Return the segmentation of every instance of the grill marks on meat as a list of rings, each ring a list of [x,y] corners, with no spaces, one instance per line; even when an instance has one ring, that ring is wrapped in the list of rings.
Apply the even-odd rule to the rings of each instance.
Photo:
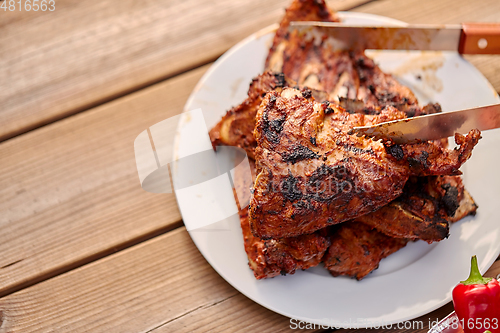
[[[452,150],[444,150],[441,145],[431,141],[398,146],[391,143],[386,143],[387,152],[400,162],[403,156],[413,175],[421,176],[438,175],[460,175],[459,167],[470,158],[473,149],[481,137],[480,130],[474,129],[465,136],[458,133],[455,134],[455,141],[459,146]]]
[[[298,228],[310,234],[293,237],[260,239],[252,233],[248,209],[241,206],[240,218],[249,264],[258,279],[293,273],[298,269],[304,269],[317,265],[323,258],[326,266],[334,276],[345,275],[360,279],[377,267],[381,259],[403,247],[409,239],[422,239],[430,242],[440,240],[448,235],[448,224],[475,212],[477,207],[468,192],[464,190],[459,176],[410,177],[401,196],[379,209],[350,221],[310,233],[315,228],[307,223],[315,219],[311,212],[321,215],[321,210],[334,208],[335,218],[349,210],[349,203],[375,208],[369,197],[362,199],[363,193],[373,191],[372,187],[357,189],[361,197],[346,198],[337,206],[331,204],[339,195],[339,188],[325,187],[325,184],[344,184],[347,190],[358,173],[377,178],[384,169],[372,169],[381,154],[394,162],[394,175],[406,174],[400,170],[409,170],[408,174],[458,173],[458,166],[470,156],[470,151],[479,138],[479,133],[456,137],[461,146],[459,151],[443,153],[444,142],[423,143],[419,146],[409,147],[347,139],[342,134],[352,126],[440,112],[440,104],[430,104],[420,109],[413,93],[379,68],[373,61],[361,53],[357,54],[333,50],[324,39],[315,45],[303,36],[287,32],[290,21],[339,21],[322,0],[293,0],[276,34],[266,62],[266,69],[276,72],[267,72],[252,80],[246,101],[229,111],[210,133],[214,146],[221,144],[242,147],[252,159],[257,143],[253,134],[256,124],[255,118],[260,104],[269,91],[275,90],[280,94],[285,87],[304,87],[300,93],[288,92],[286,98],[302,97],[312,103],[311,95],[317,100],[339,103],[344,109],[325,103],[323,109],[313,104],[313,111],[323,115],[315,119],[311,116],[297,116],[297,129],[301,130],[296,137],[287,134],[289,118],[286,112],[281,112],[282,118],[266,115],[268,126],[261,138],[274,145],[266,154],[267,161],[259,164],[259,176],[279,177],[284,205],[264,212],[282,219],[285,215],[279,210],[286,206],[291,219],[299,219]],[[247,188],[254,182],[247,176],[243,182],[236,178],[234,187]],[[384,190],[392,196],[402,184],[398,183]],[[280,233],[288,234],[286,224],[274,223]],[[260,189],[275,194],[272,181]],[[280,173],[270,167],[279,168],[281,164],[287,166]],[[332,217],[326,217],[326,225],[336,222]],[[443,167],[446,162],[452,162],[452,167]],[[253,178],[255,167],[250,159]],[[391,106],[403,112],[398,112],[385,106]],[[257,210],[258,204],[250,208]]]
[[[291,274],[298,269],[303,269],[317,265],[321,257],[326,261],[326,267],[331,269],[333,275],[345,275],[361,279],[377,267],[379,262],[386,256],[404,246],[409,239],[421,239],[428,242],[441,240],[448,235],[448,222],[454,222],[470,214],[474,214],[477,206],[464,188],[459,176],[438,176],[434,177],[411,177],[406,185],[402,196],[377,211],[357,218],[355,222],[347,222],[321,230],[312,235],[281,239],[263,240],[254,236],[250,230],[247,207],[240,212],[240,218],[249,264],[257,279],[269,278],[282,274]],[[250,188],[255,178],[255,164],[250,160],[251,174],[242,174],[238,168],[235,175],[235,189]],[[452,213],[446,209],[448,200],[460,206]],[[324,245],[333,242],[332,247],[326,254]],[[393,241],[389,238],[400,238]]]
[[[308,159],[317,158],[320,156],[307,147],[299,145],[296,146],[295,147],[294,146],[290,152],[286,152],[282,154],[282,157],[284,161],[294,164],[299,161]]]
[[[436,242],[448,237],[449,231],[449,223],[458,221],[468,215],[474,215],[477,210],[477,206],[471,196],[465,189],[460,176],[431,176],[429,177],[411,177],[406,184],[402,195],[387,205],[367,215],[358,217],[357,220],[366,224],[389,236],[415,240],[420,239],[429,243]]]
[[[222,118],[217,125],[213,127],[209,134],[214,148],[218,145],[225,145],[236,146],[244,149],[250,157],[254,158],[254,150],[256,146],[256,142],[253,133],[255,127],[257,110],[267,92],[274,90],[280,91],[286,87],[296,87],[297,85],[294,81],[287,78],[282,73],[265,72],[252,80],[247,97],[244,102],[228,111]],[[368,115],[381,115],[383,108],[372,106],[367,106],[361,101],[346,99],[341,99],[340,106],[344,107],[349,113],[358,113]],[[416,106],[405,109],[406,116],[414,116],[442,112],[438,104],[430,104],[422,108]],[[328,100],[332,98],[325,92],[305,87],[301,88],[302,96],[306,98],[314,97],[317,101],[323,101],[329,105]],[[333,108],[326,108],[325,114],[333,112]],[[310,141],[314,146],[316,138],[311,136]]]
[[[289,31],[290,21],[311,21],[338,22],[338,18],[329,12],[323,1],[295,0],[288,9],[273,40],[273,44],[266,60],[265,70],[281,72],[301,86],[306,86],[327,92],[333,100],[346,99],[352,101],[359,101],[362,105],[362,109],[370,110],[374,108],[383,108],[388,105],[393,106],[404,111],[408,110],[410,114],[419,113],[418,102],[411,90],[401,84],[389,74],[383,73],[373,60],[367,57],[361,52],[355,53],[334,49],[327,36],[323,36],[319,33],[314,36],[301,35],[295,30]],[[306,13],[299,11],[307,9]]]
[[[295,85],[295,83],[287,79],[281,74],[266,72],[253,80],[249,87],[248,96],[244,102],[228,111],[221,120],[209,133],[212,143],[214,147],[220,144],[240,147],[246,151],[249,156],[253,157],[253,153],[256,143],[253,136],[253,132],[255,125],[255,118],[258,107],[267,92],[275,89],[278,91],[282,88]]]
[[[353,221],[344,223],[335,231],[331,237],[331,244],[324,258],[324,264],[333,276],[346,275],[360,280],[378,267],[381,260],[391,254],[402,248],[407,244],[407,240],[389,237],[367,225],[361,222]]]
[[[455,222],[463,218],[468,215],[475,215],[477,206],[469,194],[465,189],[462,180],[459,176],[432,176],[430,177],[411,177],[407,183],[403,195],[398,200],[406,209],[418,215],[423,214],[430,216],[436,215],[449,222]]]
[[[329,237],[326,229],[314,233],[309,235],[303,235],[291,238],[263,240],[253,235],[250,229],[248,214],[248,207],[240,207],[239,217],[242,229],[245,249],[248,259],[249,265],[257,279],[270,278],[279,275],[294,274],[296,270],[309,268],[318,265],[321,261],[330,244]],[[236,169],[234,182],[235,192],[240,193],[245,193],[244,188],[249,189],[252,185],[255,178],[255,164],[250,159],[250,174],[246,174],[242,169]]]
[[[471,131],[467,137],[457,136],[458,149],[449,151],[431,142],[403,145],[397,149],[391,144],[346,134],[350,128],[405,117],[404,113],[393,108],[386,108],[378,115],[350,114],[341,108],[315,102],[301,96],[300,92],[290,87],[280,92],[271,92],[266,95],[257,114],[257,122],[254,135],[257,142],[255,153],[258,174],[251,200],[250,221],[254,234],[262,239],[290,237],[311,233],[327,226],[349,220],[369,213],[389,203],[400,195],[409,176],[424,175],[459,174],[458,167],[467,159],[480,136],[478,131]],[[290,161],[284,157],[299,146],[306,147],[310,153],[300,160]],[[272,131],[268,123],[276,120],[280,122],[279,131]],[[325,117],[325,109],[334,107],[334,112]],[[315,146],[311,142],[310,137],[315,138]]]
[[[328,228],[322,229],[312,234],[280,239],[272,239],[264,240],[254,236],[251,231],[249,222],[247,206],[239,212],[245,248],[247,254],[249,266],[257,279],[271,278],[280,275],[293,274],[299,269],[306,269],[317,265],[326,258],[332,257],[326,253],[335,253],[342,244],[341,241],[351,243],[349,247],[343,247],[343,251],[340,255],[341,261],[336,261],[331,274],[354,276],[360,279],[377,267],[379,261],[391,251],[398,250],[393,244],[401,245],[406,243],[406,240],[397,240],[387,241],[379,246],[391,245],[391,249],[374,249],[369,240],[370,236],[373,242],[377,242],[381,239],[385,239],[390,237],[380,236],[380,233],[374,230],[368,230],[364,233],[356,232],[347,238],[346,230],[362,224],[348,222],[343,224],[338,228]],[[251,174],[243,174],[237,170],[235,176],[235,188],[249,187],[255,175],[255,164],[250,162]],[[330,249],[331,242],[330,237],[334,241],[335,247]],[[360,264],[352,266],[351,262],[356,262]],[[363,248],[363,252],[359,252],[359,248]],[[368,264],[364,263],[368,260]]]
[[[391,75],[385,73],[375,64],[373,60],[367,57],[363,54],[355,54],[352,58],[361,83],[358,90],[356,98],[361,101],[367,106],[380,106],[378,107],[392,106],[403,111],[417,109],[418,101],[409,88],[402,85]]]
[[[328,237],[325,229],[308,235],[303,235],[291,238],[262,240],[254,236],[251,232],[246,208],[240,212],[240,221],[243,233],[245,248],[249,261],[249,265],[257,279],[270,278],[279,275],[294,274],[296,270],[305,269],[316,266],[321,262],[324,254],[330,245],[329,237]]]
[[[331,245],[323,260],[325,266],[333,276],[346,275],[360,280],[377,268],[381,260],[405,246],[409,240],[421,239],[428,242],[439,241],[448,236],[448,222],[455,222],[468,215],[475,214],[477,207],[469,194],[464,188],[460,176],[436,176],[432,177],[411,177],[406,185],[402,196],[378,210],[369,214],[359,217],[353,221],[340,224],[331,234]]]
[[[256,142],[253,133],[255,126],[255,119],[258,108],[267,92],[272,91],[281,91],[283,88],[296,86],[295,82],[287,78],[281,73],[265,72],[252,80],[249,88],[248,95],[244,102],[228,111],[222,118],[217,125],[212,128],[209,134],[214,150],[217,145],[223,145],[236,146],[244,149],[252,159],[254,156],[254,150],[256,146]],[[322,101],[327,99],[328,95],[324,92],[304,87],[301,90],[302,95],[307,98],[313,97],[318,100]],[[270,124],[275,127],[279,127],[279,122]]]
[[[282,72],[281,68],[284,62],[284,58],[282,54],[285,48],[285,44],[282,44],[283,41],[291,39],[295,41],[297,46],[305,48],[307,46],[302,43],[302,41],[290,36],[288,29],[291,21],[312,21],[335,22],[339,21],[338,17],[330,10],[328,8],[323,0],[294,0],[287,9],[273,40],[273,43],[266,59],[265,66],[267,70],[272,70],[276,72]],[[287,59],[287,63],[294,63],[298,61],[303,61],[309,59]],[[307,54],[303,52],[300,54]]]

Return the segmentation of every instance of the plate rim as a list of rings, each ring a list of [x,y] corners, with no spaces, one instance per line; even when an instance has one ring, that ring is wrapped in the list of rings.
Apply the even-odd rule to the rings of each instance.
[[[237,43],[215,61],[199,80],[186,102],[183,108],[184,112],[191,110],[189,107],[192,103],[197,93],[205,83],[210,76],[229,58],[241,48],[248,43],[276,30],[279,24],[275,23],[260,30],[250,35]],[[213,263],[211,258],[205,255],[192,232],[188,231],[191,238],[204,258],[211,266],[224,280],[241,293],[256,303],[266,308],[291,319],[298,319],[309,323],[322,324],[314,321],[309,318],[301,318],[298,316],[293,316],[286,312],[269,304],[266,304],[256,299],[243,289],[232,283],[230,279],[222,272],[217,268],[217,264]],[[413,313],[405,317],[390,320],[384,323],[389,324],[393,324],[417,318],[433,311],[448,303],[451,299],[451,295],[429,307],[425,307],[425,309],[417,313]],[[408,23],[391,18],[379,15],[365,13],[349,12],[338,12],[340,17],[353,17],[373,19],[383,21],[389,24],[401,25],[402,27]],[[491,84],[477,68],[464,59],[470,65],[470,69],[476,73],[492,91],[496,92]],[[369,328],[374,326],[353,323],[347,326],[340,326],[337,328]],[[485,261],[480,269],[484,272],[495,262],[496,257],[491,260]],[[500,101],[497,93],[496,99]],[[176,136],[176,140],[180,137]],[[226,111],[225,109],[222,114]]]

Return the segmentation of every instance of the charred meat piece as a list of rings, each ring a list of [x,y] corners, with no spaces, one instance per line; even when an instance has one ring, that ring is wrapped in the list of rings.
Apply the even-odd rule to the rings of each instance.
[[[310,36],[306,34],[301,34],[295,30],[289,31],[290,21],[312,21],[337,22],[339,18],[330,12],[323,1],[309,0],[295,0],[287,10],[274,39],[266,61],[265,70],[282,72],[301,86],[305,86],[327,92],[336,102],[341,98],[363,102],[363,108],[382,107],[390,105],[404,111],[417,107],[418,102],[411,90],[401,84],[392,76],[383,72],[375,63],[362,52],[356,53],[335,49],[333,43],[329,41],[328,36],[324,36],[319,32]]]
[[[286,87],[291,87],[296,86],[295,82],[287,78],[281,73],[265,72],[252,80],[249,89],[247,98],[244,102],[228,111],[219,122],[209,133],[212,144],[214,148],[219,145],[237,146],[245,150],[250,157],[254,158],[254,150],[256,146],[256,142],[253,135],[256,114],[259,106],[267,92],[275,90],[280,91]],[[305,87],[300,89],[304,96],[312,96],[316,99],[321,100],[327,100],[328,96],[326,93]]]
[[[422,108],[418,107],[416,99],[409,89],[399,84],[391,75],[383,73],[374,62],[363,54],[353,54],[343,51],[336,51],[324,44],[316,45],[295,33],[289,34],[288,28],[291,21],[315,21],[338,22],[337,16],[329,10],[323,0],[295,0],[287,10],[274,39],[266,61],[266,72],[253,80],[250,86],[247,99],[237,106],[228,111],[218,124],[209,132],[213,146],[222,145],[238,146],[246,150],[249,156],[253,157],[256,144],[252,133],[255,126],[255,115],[265,93],[271,90],[298,86],[311,90],[314,97],[320,101],[328,100],[332,102],[340,100],[342,105],[351,113],[377,114],[387,105],[392,105],[404,111],[409,116],[431,113],[436,105]]]
[[[375,63],[373,60],[361,53],[353,56],[353,61],[360,80],[360,85],[357,94],[357,99],[362,101],[367,106],[385,106],[390,105],[402,111],[410,110],[418,106],[418,101],[409,88],[400,84],[392,75],[384,73]]]
[[[323,0],[294,0],[284,16],[276,33],[265,64],[266,71],[282,72],[300,85],[332,93],[336,91],[337,85],[342,91],[350,87],[352,93],[345,95],[355,99],[359,81],[352,60],[347,52],[334,50],[317,43],[311,39],[306,39],[296,31],[289,31],[290,21],[310,21],[339,22],[338,17],[329,10]],[[342,86],[347,88],[340,88]]]
[[[386,235],[361,222],[353,221],[340,224],[331,237],[331,245],[324,257],[324,264],[333,276],[346,275],[360,280],[378,267],[381,260],[405,246],[408,240],[404,239],[393,238]]]
[[[450,222],[455,222],[465,217],[476,213],[477,206],[469,193],[465,190],[460,176],[431,176],[427,177],[411,177],[406,184],[401,196],[389,204],[372,213],[357,218],[357,220],[373,227],[387,235],[394,237],[412,239],[420,239],[429,242],[440,241],[448,236]]]
[[[257,175],[251,200],[249,213],[252,230],[256,236],[264,239],[290,237],[311,233],[327,226],[353,219],[371,212],[389,203],[400,195],[409,176],[416,175],[460,175],[459,167],[467,160],[480,137],[480,132],[474,129],[465,137],[458,135],[455,139],[460,146],[451,152],[432,142],[425,142],[414,144],[398,145],[346,134],[354,126],[362,126],[405,117],[404,113],[393,108],[386,108],[378,115],[350,114],[343,109],[327,103],[318,103],[311,99],[304,98],[298,90],[287,88],[280,92],[269,92],[258,110],[255,132],[257,147],[255,151]]]
[[[252,80],[248,93],[248,97],[244,102],[228,111],[222,118],[217,125],[212,128],[209,134],[213,147],[220,145],[236,146],[244,149],[251,158],[254,158],[254,150],[256,146],[256,142],[253,133],[255,127],[257,110],[267,92],[274,90],[279,91],[287,87],[297,87],[295,82],[287,78],[281,73],[265,72]],[[377,115],[381,113],[382,108],[378,106],[366,106],[362,101],[342,98],[339,105],[343,107],[350,113],[359,113],[369,115]],[[430,104],[422,108],[414,106],[405,110],[406,115],[414,116],[442,112],[438,104]],[[302,93],[306,97],[309,93],[318,101],[331,101],[332,99],[326,92],[306,87],[300,87]]]
[[[294,274],[296,270],[305,269],[316,266],[321,262],[324,254],[330,245],[329,238],[325,230],[318,231],[312,234],[289,238],[263,240],[256,237],[251,232],[246,208],[240,212],[240,221],[243,233],[244,243],[249,262],[249,265],[257,279],[270,278],[279,275]]]
[[[376,228],[380,231],[390,236],[424,240],[428,242],[438,241],[448,236],[448,224],[459,220],[469,215],[475,215],[477,206],[469,193],[465,190],[460,176],[431,176],[429,177],[410,177],[401,196],[390,204],[371,214],[357,219]],[[422,220],[418,223],[401,218],[397,221],[387,218],[383,219],[384,223],[380,224],[376,222],[377,216],[390,214],[391,210],[402,210]]]
[[[329,10],[324,0],[294,0],[286,10],[286,12],[274,37],[273,42],[265,63],[265,69],[277,72],[282,72],[283,60],[283,52],[290,40],[300,43],[300,41],[289,35],[288,28],[291,21],[311,21],[334,22],[338,22],[339,20],[335,13]]]
[[[245,249],[248,259],[249,265],[257,279],[270,278],[278,275],[293,274],[299,269],[306,269],[318,265],[321,261],[323,256],[330,244],[327,230],[321,230],[312,234],[289,238],[264,240],[258,238],[253,235],[250,229],[247,207],[240,207],[239,217],[242,229]],[[243,169],[236,168],[234,176],[234,182],[235,192],[242,193],[246,193],[252,185],[255,178],[255,163],[250,159],[250,173],[246,174]]]
[[[432,243],[448,237],[450,222],[455,222],[468,215],[474,215],[477,210],[477,206],[469,193],[465,190],[460,176],[430,176],[428,177],[410,177],[404,188],[402,195],[387,205],[367,215],[358,217],[357,220],[373,227],[387,235],[399,238],[405,238],[414,240],[419,239]]]
[[[403,189],[403,194],[387,205],[371,213],[358,217],[356,220],[364,223],[391,237],[415,240],[423,240],[429,243],[441,241],[449,236],[449,224],[457,221],[469,215],[475,215],[477,206],[469,193],[465,190],[460,176],[439,176],[417,177],[411,176]]]
[[[448,237],[449,231],[449,226],[448,221],[440,216],[430,216],[424,212],[419,212],[418,215],[404,208],[400,201],[396,200],[369,214],[357,218],[357,220],[366,224],[389,236],[397,238],[413,239],[414,240],[420,239],[430,243],[443,240]],[[421,199],[425,206],[425,199]]]
[[[253,157],[253,153],[256,143],[253,134],[257,109],[266,93],[274,89],[278,90],[286,87],[295,85],[295,83],[285,78],[283,74],[267,72],[254,79],[250,85],[247,98],[244,102],[228,111],[221,120],[209,133],[213,146],[224,145],[236,146],[244,149],[250,157]]]
[[[384,143],[387,152],[399,161],[403,160],[403,163],[407,165],[411,171],[410,175],[419,176],[444,175],[461,175],[459,169],[464,162],[470,158],[473,148],[477,143],[481,137],[479,130],[475,129],[470,131],[466,136],[456,133],[455,136],[455,143],[460,146],[452,150],[444,149],[440,141],[429,141],[411,144],[398,145],[391,142]]]
[[[282,274],[292,274],[296,269],[317,266],[333,235],[334,244],[326,257],[328,263],[333,264],[332,275],[343,274],[360,279],[376,268],[381,259],[404,245],[409,240],[421,239],[429,242],[443,240],[448,234],[448,221],[452,222],[475,212],[476,206],[464,188],[459,176],[438,176],[434,177],[410,177],[401,196],[392,202],[376,211],[357,218],[355,222],[346,222],[330,228],[323,229],[311,235],[280,239],[263,240],[254,236],[251,232],[248,217],[248,211],[246,207],[239,213],[249,265],[257,279],[269,278]],[[248,192],[255,178],[255,163],[250,159],[250,174],[243,174],[240,169],[236,169],[234,184],[237,192],[244,193]],[[378,244],[375,250],[370,251],[368,258],[366,250],[373,243]],[[340,246],[343,250],[336,255],[341,261],[332,261],[332,257],[338,252]],[[432,205],[430,209],[422,209],[422,205]],[[342,246],[342,242],[351,242],[350,246]],[[439,209],[439,217],[432,215]],[[379,232],[389,236],[384,238]],[[392,237],[401,239],[400,241],[391,239]],[[380,239],[384,242],[379,244]]]

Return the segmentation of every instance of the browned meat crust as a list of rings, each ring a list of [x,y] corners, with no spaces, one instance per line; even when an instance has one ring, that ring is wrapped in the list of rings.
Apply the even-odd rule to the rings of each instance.
[[[296,270],[309,268],[318,265],[321,261],[330,244],[326,230],[322,230],[309,235],[303,235],[291,238],[263,240],[255,237],[250,229],[247,211],[246,208],[240,212],[240,220],[243,233],[244,243],[249,262],[249,265],[257,279],[270,278],[279,275],[294,274]]]
[[[263,240],[256,237],[251,232],[249,223],[247,207],[240,207],[240,211],[239,216],[243,235],[245,250],[247,254],[249,265],[257,279],[270,278],[278,275],[293,274],[299,269],[306,269],[318,265],[321,261],[323,256],[330,244],[329,237],[326,229],[314,233],[309,235],[303,235],[291,238]],[[249,189],[253,183],[252,179],[255,179],[255,163],[250,159],[250,174],[243,174],[242,169],[236,169],[234,182],[235,192],[241,193],[245,193],[245,189]]]
[[[402,85],[391,75],[385,73],[375,64],[373,60],[367,57],[363,54],[355,54],[353,60],[357,73],[360,79],[360,85],[357,92],[356,98],[361,101],[367,106],[379,106],[384,107],[389,105],[403,111],[410,111],[409,116],[415,116],[418,110],[422,110],[418,106],[418,101],[409,88]],[[413,112],[409,110],[415,110]]]
[[[379,266],[380,261],[384,258],[400,249],[406,245],[408,240],[389,237],[367,225],[360,222],[353,221],[341,224],[331,237],[331,245],[324,257],[324,264],[333,276],[346,275],[360,280]]]
[[[459,169],[464,162],[470,158],[473,149],[481,137],[479,130],[473,129],[465,136],[458,133],[455,134],[455,143],[460,146],[452,150],[443,149],[442,146],[431,141],[413,144],[399,145],[395,145],[391,143],[386,144],[387,152],[399,161],[401,161],[409,166],[412,175],[422,176],[437,175],[461,175]]]
[[[298,136],[299,145],[283,145],[283,150],[277,152],[281,159],[273,163],[284,163],[287,174],[279,175],[292,190],[288,194],[297,212],[315,209],[293,196],[303,195],[294,191],[292,170],[313,181],[309,185],[319,185],[328,180],[343,181],[351,176],[346,164],[330,166],[328,160],[310,173],[308,159],[315,160],[320,153],[327,155],[333,152],[321,152],[321,143],[326,146],[335,140],[328,138],[333,132],[344,131],[356,124],[367,124],[430,113],[441,112],[438,103],[419,108],[415,97],[409,89],[401,85],[390,75],[383,73],[373,61],[362,54],[334,51],[325,44],[314,45],[300,36],[288,33],[289,21],[339,21],[322,0],[293,0],[276,34],[266,62],[266,68],[289,75],[292,79],[285,78],[283,74],[265,73],[253,80],[246,101],[230,110],[210,133],[214,147],[221,144],[241,147],[253,158],[257,143],[253,135],[257,110],[267,92],[274,90],[281,92],[285,87],[306,86],[301,92],[304,98],[312,102],[311,94],[320,101],[338,101],[350,113],[362,114],[349,116],[340,108],[326,104],[322,109],[322,113],[329,113],[330,122],[316,119],[317,129],[310,137],[313,120],[306,117],[298,128],[307,130]],[[381,259],[403,247],[409,239],[423,239],[429,242],[441,240],[448,235],[448,222],[456,221],[469,214],[474,213],[477,207],[457,176],[419,177],[411,176],[400,197],[372,213],[357,218],[355,222],[347,222],[319,230],[311,234],[279,239],[261,239],[252,235],[247,208],[240,211],[240,218],[249,264],[257,279],[273,277],[279,274],[292,274],[298,269],[305,269],[318,264],[330,243],[330,235],[333,243],[325,257],[325,264],[334,276],[345,275],[361,279],[378,266]],[[458,166],[470,156],[470,151],[479,137],[479,133],[473,133],[468,137],[457,137],[462,146],[460,151],[445,156],[442,142],[426,143],[412,147],[387,144],[383,147],[387,158],[393,159],[396,176],[407,175],[400,170],[410,170],[409,174],[423,175],[444,172],[458,173]],[[357,141],[350,141],[337,137],[335,143],[357,168],[354,172],[362,172],[371,169],[362,162],[374,163],[366,154],[383,154],[382,149],[378,150]],[[278,118],[268,119],[269,139],[277,139],[286,122]],[[235,179],[235,187],[249,188],[253,181],[244,177]],[[319,199],[327,199],[331,193],[327,191],[319,194]],[[385,108],[388,104],[404,112],[404,114]],[[270,210],[266,212],[279,218],[280,212]],[[445,161],[454,162],[451,167],[443,168]],[[375,169],[372,176],[377,177],[383,169]],[[336,209],[342,211],[350,208],[348,204]],[[367,205],[364,200],[356,200],[359,205]],[[400,179],[396,177],[397,187],[401,185]],[[397,193],[392,187],[388,192]],[[329,175],[329,167],[335,171]],[[252,174],[255,167],[251,161]],[[309,233],[311,228],[303,231]]]
[[[458,136],[459,149],[449,151],[432,142],[403,145],[386,145],[382,142],[347,134],[349,128],[405,117],[404,113],[391,108],[384,109],[380,115],[350,114],[341,108],[327,103],[316,103],[312,97],[303,95],[297,89],[287,88],[280,92],[268,92],[257,114],[257,122],[254,134],[258,145],[255,151],[258,175],[255,182],[250,209],[250,222],[255,235],[263,239],[290,237],[311,233],[327,226],[349,220],[371,212],[385,205],[400,195],[409,175],[428,175],[459,174],[458,168],[470,155],[480,136],[479,131],[471,131],[467,137]]]
[[[295,85],[295,83],[285,78],[283,74],[276,74],[267,72],[254,79],[250,85],[247,98],[244,102],[228,111],[221,120],[209,133],[213,146],[224,145],[236,146],[244,149],[250,157],[253,157],[254,151],[256,144],[253,134],[255,126],[255,118],[258,107],[262,101],[263,97],[269,91]]]
[[[387,205],[374,212],[357,218],[357,220],[366,224],[389,236],[414,240],[419,239],[432,243],[448,237],[449,231],[449,222],[455,222],[466,216],[475,214],[477,207],[472,198],[464,188],[461,178],[457,176],[431,176],[427,177],[411,177],[406,184],[402,195]]]
[[[249,88],[248,95],[244,102],[228,111],[222,118],[217,125],[213,127],[209,133],[214,148],[219,145],[237,146],[245,150],[250,157],[254,159],[254,150],[256,146],[256,142],[253,133],[255,127],[257,110],[267,92],[274,90],[279,91],[286,87],[297,87],[294,81],[287,78],[282,73],[265,72],[252,80]],[[367,106],[361,101],[346,99],[341,99],[340,105],[347,109],[348,113],[360,113],[370,115],[375,115],[380,114],[382,109],[378,106]],[[414,106],[405,110],[406,115],[413,116],[442,112],[438,104],[430,104],[422,108]],[[307,94],[309,90],[313,97],[319,101],[325,101],[332,100],[326,92],[304,87],[299,88]]]
[[[297,269],[305,269],[316,266],[320,263],[330,244],[330,236],[327,229],[323,229],[310,235],[304,235],[288,238],[263,240],[254,236],[250,229],[248,214],[248,208],[244,207],[239,214],[244,242],[245,251],[248,258],[248,263],[254,274],[257,279],[271,278],[279,275],[294,274]],[[237,168],[234,181],[235,191],[242,193],[242,188],[249,188],[255,178],[255,163],[250,159],[250,168],[251,174],[244,174]]]
[[[287,9],[278,29],[274,37],[272,45],[265,63],[266,70],[274,70],[276,72],[282,72],[280,66],[276,61],[282,62],[282,58],[281,54],[283,50],[284,45],[280,46],[281,43],[289,37],[288,28],[291,21],[313,21],[334,22],[338,22],[339,20],[335,13],[328,8],[323,0],[294,0]]]
[[[265,68],[275,72],[281,72],[301,86],[305,86],[327,92],[335,100],[342,98],[361,101],[364,108],[383,107],[390,105],[404,111],[410,110],[418,105],[417,100],[411,90],[397,82],[391,75],[383,73],[379,67],[369,58],[362,53],[353,53],[333,49],[332,44],[328,42],[327,36],[323,36],[318,32],[320,38],[313,38],[299,33],[295,30],[289,31],[290,21],[312,21],[337,22],[339,18],[330,12],[323,1],[305,0],[295,0],[287,10],[285,15],[275,36],[267,58]]]
[[[474,213],[477,208],[472,199],[464,189],[459,176],[438,176],[434,177],[410,177],[401,196],[387,205],[376,211],[355,219],[365,224],[364,230],[370,227],[377,230],[362,232],[347,240],[345,230],[362,224],[348,222],[340,224],[341,228],[332,227],[327,234],[327,228],[308,236],[302,236],[284,239],[263,240],[254,236],[250,231],[247,207],[240,212],[240,219],[249,265],[258,279],[274,277],[279,274],[292,274],[295,270],[317,265],[325,252],[324,244],[330,243],[330,236],[335,235],[336,245],[330,251],[330,257],[334,254],[341,241],[354,242],[352,248],[344,249],[344,254],[350,257],[350,261],[337,261],[333,268],[334,272],[356,277],[360,279],[370,271],[376,268],[378,263],[383,258],[376,255],[382,250],[384,255],[390,252],[394,252],[409,239],[421,239],[429,242],[443,240],[448,234],[448,221],[452,222]],[[236,191],[242,193],[250,188],[255,178],[255,163],[250,159],[250,174],[243,174],[237,169],[234,183]],[[358,251],[369,242],[376,242],[380,239],[386,240],[379,232],[395,238],[405,238],[401,241],[387,241],[388,249],[379,248],[376,252],[371,250],[369,259],[366,252]],[[350,267],[350,262],[358,262],[361,264]]]
[[[245,150],[250,157],[254,159],[254,150],[256,146],[256,142],[253,133],[255,126],[255,119],[258,108],[267,92],[275,90],[280,91],[286,87],[293,87],[297,85],[294,81],[287,78],[281,73],[265,72],[252,80],[248,92],[248,96],[244,102],[228,111],[222,118],[217,125],[212,128],[209,134],[212,144],[214,148],[219,145],[237,146]],[[300,88],[305,94],[309,93],[318,100],[328,100],[328,95],[324,92],[306,88]]]

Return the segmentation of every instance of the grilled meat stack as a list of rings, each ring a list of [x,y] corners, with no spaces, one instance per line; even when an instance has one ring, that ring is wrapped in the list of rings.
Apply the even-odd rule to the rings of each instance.
[[[447,150],[445,141],[423,142],[417,144],[397,145],[390,141],[377,141],[348,134],[350,128],[441,111],[438,103],[421,107],[410,89],[402,85],[362,53],[353,53],[333,49],[327,38],[309,37],[288,29],[290,21],[316,21],[337,22],[338,18],[321,0],[294,0],[277,30],[265,65],[266,71],[252,81],[246,101],[230,110],[210,132],[213,145],[229,145],[243,148],[252,161],[252,175],[235,174],[235,187],[252,188],[250,207],[241,207],[240,218],[249,265],[257,279],[268,278],[315,266],[322,262],[333,276],[344,275],[361,279],[378,267],[380,260],[403,247],[411,240],[440,241],[448,236],[449,224],[475,212],[477,207],[461,181],[459,168],[470,156],[480,137],[479,131],[473,130],[466,136],[456,135],[457,150]]]

